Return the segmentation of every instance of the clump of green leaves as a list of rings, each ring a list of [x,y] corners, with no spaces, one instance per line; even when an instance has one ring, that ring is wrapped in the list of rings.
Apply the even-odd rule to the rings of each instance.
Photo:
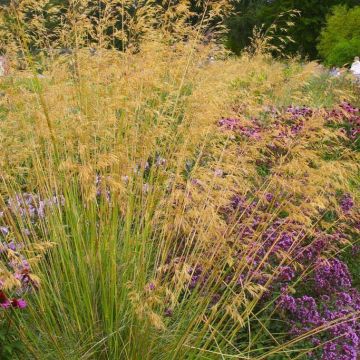
[[[332,15],[328,18],[326,27],[322,31],[320,41],[318,48],[320,54],[328,65],[333,65],[342,66],[351,62],[354,57],[359,55],[360,51],[360,6],[349,9],[344,6],[339,6],[334,8]]]

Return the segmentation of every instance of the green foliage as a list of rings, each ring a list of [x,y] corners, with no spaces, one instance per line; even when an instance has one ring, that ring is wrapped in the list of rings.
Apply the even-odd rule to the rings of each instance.
[[[301,11],[301,17],[295,21],[295,26],[290,29],[288,33],[295,42],[287,44],[286,52],[291,54],[299,52],[302,56],[306,56],[312,59],[318,58],[317,44],[321,29],[326,22],[326,18],[332,7],[340,4],[349,6],[353,6],[357,4],[357,0],[347,0],[343,1],[335,0],[320,1],[316,0],[275,0],[270,2],[262,0],[242,1],[237,6],[237,10],[240,14],[235,15],[229,19],[228,25],[230,29],[227,42],[229,48],[238,53],[242,48],[250,43],[250,37],[254,26],[263,24],[268,27],[276,18],[281,13],[295,9]],[[339,28],[343,28],[343,23],[340,23]]]
[[[321,34],[320,41],[318,48],[321,55],[329,65],[336,65],[341,66],[352,61],[352,59],[360,53],[360,5],[352,9],[348,9],[344,6],[339,6],[334,9],[332,15],[327,19],[327,23]]]
[[[24,347],[17,335],[14,327],[11,323],[9,319],[1,318],[0,321],[0,358],[3,360],[12,360],[15,358],[16,354],[20,354],[24,351]]]
[[[229,48],[236,53],[238,53],[244,48],[250,44],[250,40],[254,26],[259,26],[261,23],[261,12],[267,1],[261,0],[248,0],[239,2],[236,6],[237,13],[228,19],[228,26],[230,30],[226,39],[226,43]]]

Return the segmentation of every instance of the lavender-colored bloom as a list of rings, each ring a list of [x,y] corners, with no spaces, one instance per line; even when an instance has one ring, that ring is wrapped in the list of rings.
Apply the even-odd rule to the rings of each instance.
[[[218,124],[222,129],[234,131],[246,137],[254,139],[259,139],[260,137],[261,129],[256,120],[257,119],[253,120],[254,124],[255,125],[249,126],[244,126],[240,124],[240,120],[235,118],[221,118],[223,119],[219,120]]]
[[[291,133],[295,135],[299,134],[302,129],[303,129],[304,125],[303,121],[302,123],[301,121],[300,123],[292,125],[290,131],[291,129]]]
[[[342,102],[340,105],[340,109],[341,108],[347,112],[347,113],[352,114],[356,114],[360,112],[360,109],[352,106],[350,103],[346,102]]]
[[[0,231],[4,237],[5,236],[8,235],[10,230],[9,231],[9,227],[4,226],[0,226]]]
[[[23,271],[26,270],[30,270],[30,265],[28,261],[26,259],[22,259],[21,264],[19,268]]]
[[[194,178],[195,179],[191,179],[191,184],[195,186],[199,186],[198,187],[202,186],[202,182],[198,179]]]
[[[16,251],[17,249],[17,244],[13,241],[11,241],[11,242],[7,244],[8,249],[13,250],[11,251]]]
[[[342,210],[345,214],[349,213],[354,206],[354,202],[350,194],[345,194],[342,198],[340,202],[340,205]]]
[[[287,294],[285,294],[281,296],[278,302],[279,305],[281,309],[287,310],[291,312],[295,312],[296,310],[296,305],[297,307],[296,301],[294,297]]]
[[[234,195],[231,201],[231,207],[234,209],[243,208],[245,204],[246,200],[246,198],[238,195]]]
[[[95,180],[96,192],[96,196],[99,197],[100,197],[102,193],[101,189],[102,183],[102,177],[98,174],[97,173]]]
[[[222,118],[218,123],[221,128],[228,130],[234,130],[240,127],[240,120],[235,118]]]
[[[331,123],[333,122],[337,123],[341,122],[344,126],[343,132],[347,135],[350,140],[357,140],[360,134],[360,109],[353,106],[346,102],[340,104],[339,108],[331,110],[327,112],[327,121]]]
[[[295,273],[294,269],[289,266],[282,266],[280,269],[279,279],[282,281],[290,281],[295,277]]]
[[[153,291],[155,288],[155,284],[151,282],[149,285],[149,290]]]
[[[45,208],[46,204],[45,201],[41,200],[40,200],[38,205],[37,212],[37,213],[40,218],[44,218],[45,216]]]
[[[286,109],[286,113],[290,115],[292,120],[296,120],[300,118],[304,118],[311,117],[313,114],[313,110],[310,108],[308,107],[290,106]]]
[[[13,213],[23,217],[29,216],[31,218],[45,218],[47,208],[49,208],[55,205],[64,205],[65,200],[63,196],[54,196],[50,198],[46,199],[41,199],[38,195],[27,193],[20,194],[16,194],[14,198],[8,199],[8,207]]]
[[[198,265],[193,268],[191,268],[188,270],[188,274],[191,275],[190,281],[188,286],[190,290],[195,288],[198,284],[201,278],[201,275],[203,271],[201,266],[199,265]]]
[[[331,292],[338,289],[347,288],[351,287],[351,280],[349,272],[346,264],[337,259],[331,259],[331,260],[319,262],[316,267],[314,273],[314,279],[316,287],[320,290],[327,292]]]
[[[288,233],[282,233],[278,241],[277,246],[277,247],[282,249],[286,251],[289,250],[293,243],[293,239],[292,234]]]
[[[353,300],[350,294],[346,292],[341,292],[337,294],[336,305],[339,308],[345,307],[349,305],[352,305],[352,302]]]
[[[296,316],[304,323],[308,323],[317,325],[318,323],[319,325],[320,315],[318,311],[316,302],[314,298],[310,296],[305,295],[300,298],[296,299],[297,306],[296,311]]]
[[[65,197],[63,195],[55,196],[55,194],[52,198],[52,203],[50,199],[50,205],[59,205],[64,206],[65,204]]]

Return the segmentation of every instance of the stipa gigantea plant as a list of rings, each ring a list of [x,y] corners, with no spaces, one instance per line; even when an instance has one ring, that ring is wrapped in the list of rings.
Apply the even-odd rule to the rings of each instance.
[[[111,336],[108,337],[100,334],[104,331],[100,329],[103,327],[99,324],[100,328],[98,331],[95,326],[91,328],[93,333],[89,334],[88,331],[90,324],[86,322],[85,318],[91,323],[102,324],[104,320],[99,320],[94,317],[94,309],[89,306],[87,312],[82,305],[79,309],[76,300],[87,296],[88,300],[86,302],[92,304],[89,300],[97,297],[93,295],[98,295],[99,287],[98,283],[93,284],[93,290],[89,289],[87,283],[89,282],[91,283],[90,279],[94,282],[94,276],[96,279],[96,275],[92,274],[92,268],[98,268],[104,269],[104,265],[101,261],[101,267],[95,258],[96,259],[98,258],[98,254],[99,248],[95,246],[92,250],[88,245],[90,243],[95,243],[99,241],[98,238],[99,234],[95,229],[92,231],[88,228],[90,223],[91,224],[97,223],[98,213],[97,202],[96,204],[91,201],[97,191],[95,179],[96,179],[96,173],[92,172],[92,169],[90,165],[86,166],[82,165],[81,166],[77,165],[72,162],[67,161],[62,164],[61,169],[66,171],[79,179],[79,184],[75,183],[75,189],[69,191],[69,195],[65,195],[66,200],[65,204],[69,203],[71,207],[68,211],[69,215],[66,219],[61,221],[57,220],[54,224],[48,225],[44,225],[44,228],[57,229],[61,232],[57,235],[55,231],[51,236],[51,238],[56,238],[62,244],[61,248],[67,250],[63,253],[61,253],[61,258],[60,259],[56,257],[54,259],[51,263],[62,264],[70,264],[74,261],[73,256],[75,254],[75,260],[79,257],[85,261],[80,263],[80,265],[78,260],[76,260],[76,264],[71,265],[67,270],[68,274],[76,275],[77,279],[81,268],[83,271],[84,280],[80,283],[84,286],[78,286],[76,292],[74,296],[74,289],[70,287],[71,294],[67,293],[62,287],[60,289],[58,286],[59,283],[68,283],[61,275],[60,279],[56,279],[52,273],[51,278],[50,276],[48,286],[43,280],[44,292],[42,293],[45,297],[43,299],[43,304],[51,304],[51,300],[48,296],[49,293],[56,294],[56,292],[52,291],[46,291],[47,286],[53,287],[52,283],[56,284],[56,291],[59,291],[61,294],[61,303],[68,304],[68,301],[73,308],[74,313],[72,314],[74,319],[73,328],[70,327],[71,320],[69,319],[65,322],[65,316],[63,325],[60,327],[59,334],[51,338],[50,344],[45,343],[45,348],[53,348],[56,353],[60,354],[64,351],[61,344],[64,338],[64,331],[65,325],[69,335],[67,339],[74,339],[74,334],[78,332],[84,332],[84,339],[80,340],[81,344],[72,344],[68,347],[72,349],[77,349],[77,351],[85,356],[99,356],[95,354],[97,354],[103,350],[103,347],[108,348],[108,354],[103,356],[113,356],[111,351],[117,351],[116,346],[120,347],[121,351],[129,351],[124,349],[121,345],[116,345],[110,344],[113,338],[116,344],[119,340],[116,340],[116,334],[113,334],[113,332],[110,332]],[[180,211],[178,218],[172,215],[168,221],[166,222],[166,226],[164,230],[159,230],[162,235],[160,238],[166,237],[163,243],[164,245],[159,248],[165,249],[160,255],[161,260],[158,260],[157,263],[158,267],[156,267],[153,271],[159,268],[161,272],[162,265],[168,268],[170,264],[167,264],[167,255],[169,252],[176,257],[176,251],[172,252],[168,250],[173,248],[173,244],[172,244],[174,229],[171,229],[171,223],[172,219],[178,219],[174,222],[182,227],[183,227],[185,222],[185,229],[180,231],[175,228],[175,234],[179,234],[175,237],[182,239],[189,239],[188,246],[183,249],[182,248],[183,245],[180,242],[179,246],[181,250],[180,256],[186,259],[187,260],[185,264],[180,261],[179,269],[175,270],[176,277],[181,279],[175,283],[177,287],[176,289],[165,289],[165,294],[161,297],[159,295],[155,296],[150,296],[144,304],[141,300],[147,298],[146,294],[149,290],[153,291],[153,287],[158,287],[159,280],[156,280],[156,276],[152,276],[155,278],[154,283],[149,283],[143,279],[142,283],[137,281],[138,279],[130,269],[125,278],[125,281],[128,276],[133,280],[126,282],[128,291],[128,295],[123,297],[128,300],[128,305],[135,312],[136,316],[142,319],[146,318],[151,320],[151,326],[153,326],[159,330],[164,329],[164,322],[159,314],[163,314],[163,311],[167,314],[170,315],[174,310],[170,308],[173,307],[179,297],[182,298],[183,288],[189,286],[185,284],[189,281],[189,275],[190,277],[189,271],[190,267],[196,266],[196,261],[190,259],[197,254],[207,253],[209,246],[213,246],[211,242],[209,244],[209,239],[206,239],[207,234],[221,234],[221,228],[219,229],[217,224],[211,224],[215,220],[212,220],[215,213],[211,204],[216,203],[217,199],[213,199],[209,200],[209,196],[213,193],[209,189],[201,192],[204,193],[198,197],[200,204],[197,208],[196,212],[191,212],[188,205],[180,208],[181,212]],[[125,204],[129,201],[131,207],[130,214],[127,213],[127,208],[124,204],[124,200],[117,199],[121,205],[120,208],[122,208],[123,214],[127,220],[127,228],[131,233],[131,235],[128,235],[129,242],[133,238],[139,236],[139,233],[142,234],[142,226],[146,225],[147,230],[146,233],[149,234],[149,225],[151,229],[157,228],[152,225],[146,224],[146,219],[142,220],[145,217],[149,216],[147,211],[150,211],[150,215],[152,213],[151,209],[154,206],[151,206],[152,202],[150,202],[150,209],[146,207],[146,201],[145,203],[140,199],[135,200],[137,197],[130,197],[131,200],[127,200],[129,198],[125,197]],[[36,158],[39,154],[34,155],[34,159],[33,161],[35,165],[33,169],[37,169],[38,172],[33,181],[38,181],[41,179],[45,180],[45,183],[43,185],[45,191],[49,191],[45,188],[56,188],[62,193],[66,194],[67,192],[66,188],[68,187],[72,188],[73,184],[69,184],[65,185],[63,191],[59,185],[60,184],[46,185],[46,179],[48,176],[44,176],[45,173],[48,174],[48,169],[42,169],[42,161]],[[229,299],[230,304],[225,306],[227,306],[229,310],[227,311],[233,316],[231,317],[240,323],[236,326],[234,326],[228,336],[224,338],[230,338],[234,336],[244,325],[244,316],[238,315],[235,309],[238,308],[242,302],[239,303],[239,300],[235,301],[233,305]],[[206,346],[213,346],[213,341],[211,340],[205,343],[207,345],[204,347],[198,348],[198,350],[194,349],[193,341],[191,343],[192,345],[186,343],[187,338],[182,335],[184,333],[177,328],[179,327],[175,327],[174,332],[178,336],[176,339],[179,347],[173,349],[178,357],[179,355],[179,351],[183,352],[182,346],[190,347],[193,351],[199,351],[206,350]],[[109,193],[111,194],[118,194],[118,197],[121,193],[121,189],[122,191],[126,184],[121,185],[111,177],[117,174],[113,174],[103,180],[101,185],[100,194],[101,190],[105,195],[105,199],[108,190],[107,186],[114,190]],[[140,174],[144,175],[139,177],[136,184],[135,191],[142,193],[148,191],[146,185],[150,186],[153,185],[151,181],[146,183],[144,181],[145,174],[142,174],[142,171],[145,171],[146,165],[146,161],[142,165],[143,170],[138,169],[140,167],[133,169],[129,165],[130,171],[137,170]],[[36,328],[44,329],[44,333],[47,333],[49,329],[56,329],[57,317],[55,314],[59,314],[60,312],[56,306],[54,305],[51,305],[51,309],[54,306],[54,313],[51,317],[51,321],[46,323],[40,322],[34,327]],[[120,161],[116,157],[108,155],[96,159],[96,164],[93,164],[100,170],[112,166],[112,163],[116,163]],[[223,274],[226,274],[226,270],[225,272],[222,271],[227,265],[221,262],[218,264],[223,264],[213,273],[219,275],[215,277],[216,281],[211,288],[214,290],[221,286],[216,284],[217,281],[223,280]],[[223,253],[224,249],[223,250],[224,245],[222,245],[219,250],[217,246],[217,252],[212,256],[216,256],[217,260],[219,255],[221,259],[225,259],[231,263],[231,258],[225,257],[226,253],[227,252]],[[128,248],[125,253],[126,255],[124,259],[120,263],[130,263],[134,262],[133,256],[133,252]],[[133,242],[140,248],[138,249],[143,249],[140,254],[148,253],[145,250],[144,245],[147,244],[142,235],[141,237],[141,241],[138,240]],[[200,318],[194,317],[190,329],[197,330],[200,325],[201,325],[203,320],[198,319]],[[160,299],[162,299],[163,302],[166,301],[167,308],[162,311],[156,313],[152,307],[162,307],[159,303]],[[258,291],[263,291],[263,287],[260,287],[256,290],[257,286],[249,284],[248,285],[247,289],[251,289],[251,290],[254,295]],[[143,262],[143,257],[137,260],[139,261],[135,261],[136,266],[134,267],[137,269],[141,269],[141,267],[147,264]],[[65,222],[69,228],[74,231],[70,235],[66,234],[62,228]],[[186,310],[184,313],[189,314],[191,308],[189,309],[192,303],[184,301],[184,306]],[[188,201],[189,191],[187,191],[185,199],[183,199],[183,195],[179,195],[180,204],[182,204],[184,200]],[[83,152],[79,151],[79,155],[83,157],[87,150],[83,146],[78,148]],[[137,225],[133,223],[133,218],[137,218],[141,219],[141,225]],[[106,259],[106,264],[109,259],[109,254],[105,251],[102,259]],[[43,271],[51,270],[51,274],[53,268],[49,267],[49,263],[45,263],[45,268]],[[226,156],[225,153],[228,157],[233,151],[228,150],[226,153],[223,151],[219,154]],[[118,239],[118,228],[119,224],[116,224],[115,228],[115,232],[116,236],[114,239]],[[64,274],[64,270],[62,267],[53,274]],[[108,210],[101,212],[108,215],[102,215],[106,218],[112,218],[112,216],[109,216]],[[121,297],[120,305],[126,307],[126,301]],[[39,313],[38,309],[41,306],[34,308],[35,312],[34,315],[38,317]],[[61,311],[66,313],[70,306],[66,306],[62,305],[64,306]],[[189,185],[190,189],[200,181],[196,181],[194,185],[192,180]],[[196,221],[196,217],[204,220],[197,221],[194,223],[191,219],[191,215]],[[186,327],[186,318],[181,323],[181,327]],[[117,272],[113,269],[110,271],[108,271],[108,274],[117,274]],[[133,356],[141,356],[137,354],[139,350],[133,349],[131,351],[135,351]],[[82,217],[85,221],[82,226],[79,223],[79,218],[82,219]],[[107,222],[105,226],[106,232],[111,227]],[[128,176],[128,178],[122,179],[126,182],[130,181],[131,177],[132,176]],[[191,189],[191,196],[194,197],[195,193],[195,189]],[[165,349],[171,348],[171,343],[166,342],[167,339],[165,339],[165,344],[170,347]],[[139,159],[144,158],[149,159],[141,153],[140,154]],[[200,162],[200,158],[195,158],[195,164]],[[219,160],[216,166],[221,166],[223,162]],[[89,207],[89,211],[87,206],[84,208],[84,203],[90,203]],[[76,357],[80,355],[71,352],[70,355]],[[109,286],[108,281],[102,280],[105,285]],[[204,303],[200,303],[199,307],[204,309]],[[108,250],[109,243],[108,241],[104,243]],[[59,300],[60,293],[53,298]],[[98,338],[99,340],[94,342],[87,339],[95,339]],[[197,232],[198,230],[200,234],[194,233],[192,229],[196,229]],[[171,206],[162,206],[166,209],[171,209]],[[203,206],[205,207],[203,211],[200,214],[199,211]],[[200,147],[200,154],[204,154],[204,147],[201,151]],[[68,243],[69,239],[77,239],[75,240],[71,240],[70,247]],[[182,148],[179,153],[186,154]],[[84,242],[83,238],[91,240],[88,242]],[[66,241],[63,245],[60,239],[64,239]],[[210,261],[210,264],[206,267],[213,269]],[[106,298],[104,301],[101,297],[101,303],[106,303]],[[209,228],[209,224],[213,225],[210,232]],[[223,344],[219,344],[220,349],[223,349]],[[205,206],[202,205],[204,198],[205,195]],[[185,217],[184,214],[189,214],[190,218]],[[184,235],[180,235],[185,231],[189,232]],[[71,143],[71,137],[69,137],[67,141]],[[139,335],[137,334],[131,335],[136,337],[137,339]],[[118,309],[115,314],[119,314],[121,313]],[[253,177],[256,177],[256,173],[253,171]],[[103,198],[102,206],[106,203]],[[115,216],[116,222],[118,221],[118,216]],[[205,229],[201,229],[203,225],[206,225]],[[215,356],[219,356],[219,352],[218,350]],[[151,174],[147,174],[146,176],[150,177],[151,180]],[[180,187],[181,190],[181,185],[176,185],[176,188]],[[111,261],[112,264],[117,264],[117,262]],[[164,162],[159,159],[156,160],[160,160],[159,163],[160,164]],[[103,310],[100,313],[100,317],[102,317]],[[205,328],[203,333],[203,334],[207,334]],[[175,166],[175,169],[178,168],[180,169],[180,166]],[[78,187],[80,187],[81,191],[79,194]],[[221,352],[225,353],[225,350],[221,350],[220,353],[221,355]],[[74,149],[74,155],[78,152]],[[226,199],[226,196],[220,196],[224,199]],[[110,321],[114,324],[114,318]],[[113,254],[117,254],[117,252],[110,252]],[[134,284],[134,277],[136,278],[135,285]],[[61,340],[56,341],[59,336]],[[246,343],[246,340],[242,340],[243,343]],[[158,216],[162,219],[162,214]],[[186,256],[181,256],[183,252]],[[245,315],[245,319],[250,315]],[[153,356],[147,352],[148,356]],[[226,202],[222,203],[225,207]],[[75,138],[75,141],[78,141],[78,138]],[[67,150],[71,150],[70,146]],[[196,170],[196,167],[192,169],[192,170]],[[74,204],[78,204],[75,208]],[[204,299],[203,295],[200,299]],[[24,335],[29,336],[25,332]],[[226,352],[230,352],[227,348]],[[34,354],[38,353],[34,350]],[[136,163],[133,163],[135,168]],[[74,250],[73,245],[76,245]],[[194,250],[194,245],[197,247]],[[148,289],[143,291],[143,288]],[[219,323],[222,324],[225,320]],[[92,258],[95,263],[91,261]],[[146,271],[139,273],[146,273]],[[243,191],[246,190],[245,186]],[[244,271],[246,274],[246,270],[241,270]],[[107,300],[111,303],[110,299]],[[208,300],[201,300],[204,301],[210,301]],[[199,123],[198,126],[202,126]],[[216,209],[219,206],[215,206]],[[65,209],[65,215],[67,212]],[[86,211],[84,215],[83,211]],[[113,283],[117,285],[117,282]],[[159,341],[157,344],[161,344]],[[110,294],[113,295],[112,291]],[[83,330],[85,327],[86,331]],[[162,350],[158,351],[161,353]],[[232,163],[230,161],[229,165]],[[76,217],[72,220],[70,219]],[[89,269],[89,264],[91,266]],[[90,278],[88,280],[88,275]],[[141,284],[139,287],[139,282]],[[235,307],[234,309],[231,305]],[[119,307],[114,307],[117,309]],[[275,351],[274,349],[270,351]],[[145,208],[142,207],[145,205]],[[132,232],[135,231],[135,234]],[[227,188],[225,185],[225,189]],[[246,254],[246,250],[244,253]],[[68,258],[70,255],[70,259]],[[87,293],[87,295],[83,295]],[[199,313],[201,312],[199,309]],[[104,333],[108,333],[107,331]],[[136,273],[139,271],[137,270]],[[191,296],[195,297],[194,295]],[[229,188],[230,191],[230,185]],[[189,332],[192,333],[192,331]]]
[[[101,139],[105,147],[103,150],[106,151],[106,154],[97,154],[97,151],[100,150],[97,143],[93,149],[90,144],[93,136],[94,125],[97,128],[97,123],[93,123],[90,118],[94,119],[95,114],[90,114],[92,111],[97,110],[95,107],[90,110],[88,105],[90,101],[85,84],[80,63],[81,62],[81,53],[78,52],[79,42],[84,37],[80,31],[86,30],[86,26],[83,24],[74,23],[71,29],[75,31],[74,39],[76,47],[75,57],[74,56],[75,74],[79,81],[79,88],[75,88],[75,92],[70,94],[71,100],[73,100],[75,105],[73,109],[75,114],[73,123],[78,128],[78,123],[75,123],[80,120],[80,124],[85,125],[85,128],[80,137],[75,136],[75,149],[68,143],[69,146],[64,154],[66,154],[66,161],[59,166],[71,172],[72,171],[79,177],[81,195],[77,191],[75,197],[79,197],[79,200],[91,203],[91,200],[96,192],[93,184],[96,174],[89,161],[91,157],[95,155],[96,161],[98,164],[97,168],[99,170],[113,165],[113,163],[116,163],[115,167],[118,167],[118,164],[126,169],[124,173],[129,172],[129,167],[131,172],[138,164],[135,161],[148,158],[146,154],[150,150],[143,147],[142,143],[144,139],[148,140],[149,130],[154,126],[146,120],[145,123],[134,124],[133,129],[128,129],[125,135],[127,137],[122,141],[128,145],[123,147],[124,144],[121,145],[126,151],[130,151],[130,154],[124,155],[121,160],[115,154],[107,153],[112,146],[117,145],[119,139],[113,139],[113,134],[105,135]],[[45,102],[42,94],[42,85],[38,79],[33,80],[35,96],[39,95],[41,108],[46,119],[42,118],[42,114],[35,110],[35,116],[39,126],[38,138],[33,139],[32,150],[34,152],[30,156],[31,169],[34,170],[30,175],[35,183],[32,183],[46,193],[49,192],[49,187],[53,189],[58,188],[59,184],[52,183],[52,179],[50,178],[51,186],[46,179],[49,169],[42,166],[45,164],[50,167],[58,165],[59,159],[59,143],[66,143],[66,140],[60,140],[57,136],[55,137],[55,124],[48,110],[49,109],[49,103]],[[115,330],[114,326],[120,330],[113,331],[113,335],[106,331],[110,339],[105,338],[104,341],[101,338],[101,329],[98,335],[97,328],[99,321],[102,321],[93,317],[95,316],[94,309],[89,307],[90,313],[86,311],[82,312],[83,315],[72,313],[77,325],[74,329],[69,326],[69,335],[71,334],[71,338],[75,338],[74,334],[83,331],[85,325],[87,329],[95,328],[89,333],[86,330],[85,339],[91,339],[91,340],[99,338],[102,340],[98,343],[102,350],[103,344],[107,344],[115,339],[119,339],[118,331],[120,331],[121,327],[117,321],[113,325],[109,324],[110,328]],[[79,264],[77,260],[75,262],[69,258],[54,259],[54,262],[60,265],[67,264],[73,268],[62,269],[56,273],[69,275],[69,271],[74,274],[79,273],[80,269],[85,276],[88,267],[85,264]],[[21,28],[21,9],[15,8],[15,27],[16,31],[19,31],[21,36],[19,40],[20,45],[25,54],[29,55],[26,49],[30,41],[32,41],[31,33],[30,38],[27,37],[29,33],[25,29]],[[124,229],[128,231],[134,226],[133,219],[139,204],[135,202],[133,205],[132,202],[135,200],[130,199],[130,211],[125,208],[125,212],[122,215],[125,217]],[[124,251],[124,259],[118,258],[118,253],[114,248],[111,252],[115,256],[114,260],[109,263],[115,264],[115,269],[113,268],[111,272],[116,276],[113,285],[118,283],[116,275],[118,271],[117,265],[120,260],[121,263],[129,262],[129,256],[133,253],[131,252],[132,247],[129,249],[126,246]],[[133,112],[136,116],[136,111],[140,112],[138,118],[150,116],[147,113],[149,109],[145,107],[141,103],[144,100],[137,96],[135,97]],[[124,279],[120,279],[125,289],[134,275],[132,270],[125,270]],[[117,315],[123,314],[125,316],[130,303],[121,299],[119,303],[125,312],[120,311],[119,306],[116,304],[115,309],[117,309]],[[150,85],[155,80],[154,74],[151,74],[152,77],[150,80],[148,74],[141,75],[139,80],[140,87],[144,87],[144,82],[150,82]],[[57,344],[56,337],[51,337],[51,340],[56,351],[60,356],[64,356],[62,348]],[[118,349],[117,346],[110,346],[111,352],[108,356],[116,356],[121,349],[126,351],[126,346],[123,346]],[[175,101],[175,106],[179,105],[179,94],[177,94],[178,90],[175,88],[174,95],[170,94],[173,99],[169,101]],[[75,252],[80,257],[80,247],[66,250],[70,256]],[[99,256],[94,254],[97,253],[99,249],[96,246],[95,252],[83,258],[88,261],[89,258],[96,259]],[[46,325],[47,330],[44,331],[49,332],[49,329],[54,328],[54,324],[50,324],[55,318],[52,316],[49,317],[49,322]],[[76,231],[76,238],[75,242],[80,244],[79,240],[83,236],[81,231],[74,229]],[[116,224],[112,235],[116,238],[119,236],[119,224]],[[83,289],[78,288],[77,297],[79,299],[85,296]],[[176,108],[172,109],[171,103],[169,110],[166,109],[167,105],[164,106],[165,110],[173,115],[176,114]],[[66,296],[67,299],[72,299],[72,304],[74,305],[74,295],[72,290]],[[120,119],[116,118],[116,120],[122,120],[121,109],[115,109],[116,116],[120,116]],[[61,233],[59,237],[65,240],[68,239],[70,235]],[[96,214],[94,207],[89,214],[87,212],[85,218],[89,218],[91,213]],[[58,281],[50,278],[55,284],[63,283],[64,278]],[[86,316],[91,323],[86,325],[82,316]],[[75,204],[71,194],[68,201],[66,203]],[[92,233],[91,238],[94,241],[94,235],[98,236],[95,228],[95,232]],[[134,352],[131,356],[137,356],[137,349],[130,350]],[[109,131],[104,123],[101,125],[107,133]],[[118,182],[113,181],[117,187],[121,189],[121,185]],[[117,293],[111,293],[111,298],[117,298]],[[114,305],[107,304],[109,310],[114,309]],[[91,120],[84,124],[83,117],[86,112],[86,121]],[[128,243],[132,242],[130,239],[133,235],[127,234],[126,237],[129,237]],[[94,345],[94,351],[99,352],[97,344]],[[184,85],[184,79],[181,78],[180,88]],[[71,150],[73,157],[71,162],[71,154],[66,154],[67,151]],[[89,351],[83,352],[91,355],[92,351],[90,351],[92,347],[89,348]],[[73,134],[67,131],[65,136],[70,135],[71,138]],[[91,221],[93,224],[97,223],[97,220],[93,218]],[[30,67],[34,65],[33,60],[30,59]],[[82,283],[85,285],[88,280],[84,278]],[[48,154],[54,153],[54,158],[49,157]],[[77,101],[77,91],[80,96],[79,102]],[[47,225],[43,224],[41,227],[42,229],[47,228]],[[145,100],[150,95],[146,93],[144,95]],[[35,153],[36,149],[40,149],[40,154]],[[139,271],[144,274],[147,272],[141,271],[141,267],[139,266]],[[95,295],[88,292],[89,300],[91,296]],[[152,317],[156,320],[155,313],[152,313]],[[132,319],[125,319],[125,322],[129,321],[131,323]],[[105,278],[100,281],[105,285]],[[127,107],[129,109],[132,108],[128,102]],[[49,236],[58,237],[55,233]],[[161,124],[158,124],[157,129],[161,128]],[[46,283],[44,280],[43,285],[45,289]],[[47,145],[46,139],[51,141]],[[82,243],[84,251],[86,245]],[[84,205],[79,202],[80,208]],[[130,339],[135,335],[131,335],[130,329]],[[133,141],[128,141],[131,136]],[[56,224],[50,225],[55,228]],[[69,347],[77,349],[76,346]],[[189,67],[188,60],[186,66]],[[42,126],[42,122],[47,126]],[[96,134],[100,138],[101,134]],[[61,192],[65,194],[65,189]],[[91,300],[89,305],[93,305]],[[61,247],[65,250],[66,246]],[[140,108],[138,103],[140,99]],[[73,219],[75,224],[77,220]],[[115,217],[115,221],[119,220]],[[62,224],[58,222],[58,226]],[[138,260],[134,266],[138,264]],[[57,174],[52,175],[57,177]],[[128,216],[126,211],[129,211]],[[143,215],[139,214],[140,218]],[[80,6],[81,4],[74,4]],[[151,86],[153,91],[155,89]],[[69,137],[67,141],[71,140]],[[118,135],[123,136],[121,133]],[[88,70],[91,73],[91,69]],[[25,131],[25,127],[22,129]],[[63,322],[63,325],[67,323]],[[75,332],[71,332],[76,329]],[[96,152],[92,153],[93,150]],[[88,286],[86,285],[88,291]],[[124,294],[122,296],[127,296]]]
[[[9,112],[3,126],[1,195],[5,205],[17,193],[26,192],[39,194],[34,202],[35,216],[14,214],[18,237],[31,244],[48,239],[56,244],[45,258],[32,267],[41,279],[41,289],[30,296],[28,311],[17,314],[18,331],[27,348],[29,358],[122,358],[135,359],[172,358],[233,358],[255,359],[303,356],[317,345],[303,341],[359,316],[356,310],[287,338],[282,327],[272,326],[283,321],[278,311],[298,282],[312,274],[321,264],[301,258],[332,226],[347,232],[335,190],[349,191],[346,181],[357,171],[356,154],[342,144],[341,133],[325,128],[324,113],[292,110],[272,110],[266,92],[270,90],[279,98],[288,90],[294,101],[301,96],[294,82],[287,82],[286,75],[304,85],[313,72],[310,64],[298,74],[286,74],[282,65],[268,58],[245,56],[239,60],[229,60],[201,68],[210,49],[199,42],[203,28],[187,26],[188,7],[181,3],[166,8],[161,18],[168,19],[160,32],[154,31],[156,20],[146,21],[125,39],[135,39],[141,32],[144,39],[121,53],[107,48],[111,42],[106,36],[111,6],[120,2],[105,2],[97,19],[104,19],[105,25],[89,16],[80,17],[85,2],[73,2],[66,19],[70,25],[60,38],[75,48],[71,55],[54,58],[42,79],[31,72],[36,63],[27,47],[35,36],[24,27],[20,13],[14,34],[23,31],[18,43],[29,58],[29,73],[3,81]],[[341,237],[319,252],[330,258],[349,241]],[[326,207],[335,207],[340,215],[335,219],[321,220]],[[60,199],[42,211],[47,216],[39,216],[40,200]],[[153,16],[154,8],[140,8],[146,18]],[[87,49],[94,40],[98,50],[92,56]],[[331,152],[331,163],[323,159],[324,149]],[[247,82],[249,72],[257,78],[256,85]],[[24,226],[30,230],[30,236],[22,236]],[[205,2],[205,10],[212,11],[211,2]],[[252,120],[255,115],[263,119],[263,123]],[[172,42],[169,29],[176,32]],[[209,18],[205,13],[200,26]],[[291,239],[284,238],[284,233],[291,233]]]

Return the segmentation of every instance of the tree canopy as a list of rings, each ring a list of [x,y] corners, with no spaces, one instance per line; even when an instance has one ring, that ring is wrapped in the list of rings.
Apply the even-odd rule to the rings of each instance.
[[[327,64],[341,66],[352,61],[352,59],[360,54],[360,6],[349,9],[345,6],[339,6],[333,9],[332,15],[328,17],[326,26],[321,33],[320,40],[318,47],[319,52]]]

